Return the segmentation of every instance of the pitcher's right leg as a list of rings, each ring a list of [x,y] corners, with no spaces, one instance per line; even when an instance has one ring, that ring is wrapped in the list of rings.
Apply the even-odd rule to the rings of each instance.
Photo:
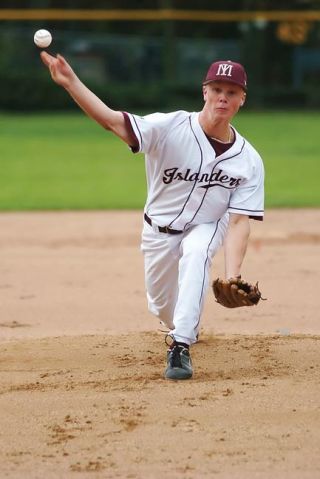
[[[173,329],[173,316],[178,294],[178,255],[180,238],[175,238],[163,233],[157,233],[146,223],[143,232],[141,249],[144,255],[145,275],[145,282],[147,294],[148,306],[149,310],[163,322],[169,329]]]

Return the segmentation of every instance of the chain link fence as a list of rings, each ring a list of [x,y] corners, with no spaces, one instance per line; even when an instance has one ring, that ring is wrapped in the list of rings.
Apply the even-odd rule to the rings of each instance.
[[[48,51],[64,54],[83,81],[113,108],[144,110],[154,109],[169,110],[175,108],[200,109],[202,100],[201,84],[210,63],[218,59],[241,61],[248,71],[249,86],[247,107],[252,108],[288,108],[293,107],[316,108],[320,107],[320,94],[318,86],[320,81],[320,27],[317,21],[274,22],[259,20],[219,24],[212,22],[201,31],[192,29],[192,23],[182,29],[175,26],[173,22],[162,22],[161,28],[148,30],[147,26],[141,29],[122,26],[117,34],[116,28],[110,28],[110,23],[100,23],[98,30],[95,23],[88,22],[81,29],[81,22],[50,22],[45,24],[37,22],[0,22],[0,110],[42,110],[75,108],[64,91],[53,84],[39,58],[39,49],[33,45],[33,33],[42,26],[51,30],[54,40]]]

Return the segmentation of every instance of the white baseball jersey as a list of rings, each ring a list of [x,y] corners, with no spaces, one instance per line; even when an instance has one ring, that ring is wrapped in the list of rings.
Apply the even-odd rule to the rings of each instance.
[[[247,215],[256,219],[262,219],[264,211],[264,170],[262,160],[257,152],[234,128],[235,140],[231,148],[218,157],[199,123],[199,113],[190,113],[183,110],[171,113],[155,113],[142,117],[128,113],[132,128],[139,146],[132,151],[145,153],[148,194],[145,211],[158,226],[168,226],[177,230],[187,230],[190,226],[217,221],[227,212]]]

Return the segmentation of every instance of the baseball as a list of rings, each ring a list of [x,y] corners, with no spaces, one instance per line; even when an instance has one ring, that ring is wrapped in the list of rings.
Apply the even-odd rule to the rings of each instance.
[[[52,40],[52,36],[50,32],[44,29],[41,29],[37,31],[34,36],[34,43],[40,48],[46,48],[51,44]]]

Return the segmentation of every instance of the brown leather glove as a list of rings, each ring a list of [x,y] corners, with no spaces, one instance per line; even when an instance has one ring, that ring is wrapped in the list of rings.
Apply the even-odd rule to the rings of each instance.
[[[232,278],[227,280],[223,280],[218,278],[212,283],[213,292],[217,302],[226,307],[232,308],[257,305],[262,298],[261,293],[258,287],[258,282],[254,285],[251,284],[239,278]]]

